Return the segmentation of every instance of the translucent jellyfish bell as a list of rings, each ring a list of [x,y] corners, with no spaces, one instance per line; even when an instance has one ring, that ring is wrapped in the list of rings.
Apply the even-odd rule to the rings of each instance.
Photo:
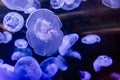
[[[57,66],[55,61],[55,57],[50,57],[46,59],[40,63],[40,67],[42,71],[42,74],[47,77],[51,77],[55,75],[56,74],[58,70],[58,66]]]
[[[99,72],[102,68],[103,67],[107,67],[111,65],[112,65],[113,62],[111,57],[110,57],[106,55],[102,55],[98,56],[98,57],[93,63],[93,67],[95,71],[95,72]]]
[[[26,40],[24,39],[17,39],[16,41],[15,39],[14,45],[18,48],[27,48],[28,44]]]
[[[59,45],[60,45],[62,41],[63,33],[60,29],[62,25],[60,24],[62,24],[59,18],[51,11],[47,9],[40,9],[36,11],[31,14],[28,18],[26,22],[27,31],[26,36],[29,44],[34,50],[36,54],[43,56],[49,56],[53,54],[57,51]]]
[[[4,33],[3,31],[4,36],[4,40],[3,43],[7,43],[11,41],[12,39],[12,34],[10,32],[6,31]]]
[[[62,5],[62,9],[67,10],[72,10],[78,7],[79,7],[79,6],[81,2],[81,0],[63,0],[65,1],[63,7]]]
[[[0,32],[0,43],[3,43],[4,41],[4,37],[3,33]]]
[[[91,74],[89,72],[85,71],[80,71],[80,76],[81,74],[80,80],[91,80]]]
[[[102,3],[106,6],[112,8],[119,8],[120,6],[120,0],[102,0]]]
[[[3,22],[4,28],[11,32],[16,32],[20,31],[23,27],[24,23],[24,19],[22,15],[16,12],[11,12],[7,13],[4,17]]]
[[[33,57],[27,56],[25,57],[23,57],[19,59],[15,65],[15,67],[14,71],[18,79],[16,80],[20,80],[21,78],[25,78],[25,80],[39,80],[41,76],[41,70],[38,63]]]
[[[100,42],[101,40],[101,39],[98,35],[94,34],[89,34],[87,35],[81,39],[81,42],[87,44],[93,44],[97,42]]]
[[[61,8],[63,5],[65,0],[50,0],[50,5],[51,3],[52,8],[57,9]]]
[[[79,35],[75,33],[73,33],[71,34],[65,35],[63,38],[62,44],[59,46],[59,51],[60,55],[65,55],[67,51],[67,50],[71,48],[71,46],[73,46],[78,39],[79,37]]]

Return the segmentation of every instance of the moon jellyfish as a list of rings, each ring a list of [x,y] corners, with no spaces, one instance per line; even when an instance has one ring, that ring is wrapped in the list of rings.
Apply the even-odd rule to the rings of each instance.
[[[101,40],[101,39],[98,35],[94,34],[89,34],[87,35],[81,39],[81,42],[87,44],[93,44],[97,42],[100,42]]]
[[[38,63],[33,57],[27,56],[25,57],[23,57],[19,59],[15,65],[14,71],[17,77],[17,80],[39,80],[41,76],[41,71],[40,67]]]
[[[12,34],[10,32],[6,31],[4,33],[3,31],[4,39],[3,43],[7,43],[11,41],[12,39]]]
[[[16,32],[20,31],[23,27],[24,23],[24,19],[22,15],[16,12],[10,12],[6,14],[3,20],[3,22],[4,28],[11,32]]]
[[[3,33],[0,32],[0,43],[3,43],[4,41],[4,37]]]
[[[0,64],[0,68],[5,69],[8,71],[9,71],[13,72],[14,70],[14,66],[7,64]]]
[[[60,55],[65,55],[68,49],[72,47],[79,38],[79,35],[75,33],[73,33],[71,34],[65,35],[63,38],[62,44],[59,46],[59,51]]]
[[[102,0],[102,2],[105,6],[116,9],[116,8],[120,8],[120,0]]]
[[[89,72],[85,71],[80,71],[80,76],[81,74],[80,80],[91,80],[91,74]]]
[[[56,74],[58,70],[58,65],[57,67],[56,63],[55,59],[56,61],[55,57],[50,57],[46,59],[40,63],[40,67],[42,71],[42,74],[47,77],[51,77],[55,75]]]
[[[16,41],[15,39],[14,45],[18,48],[27,48],[28,44],[28,42],[24,39],[17,39]]]
[[[64,4],[64,0],[50,0],[50,5],[51,3],[52,8],[57,9],[61,8]]]
[[[65,58],[59,55],[56,57],[56,64],[60,70],[65,71],[69,68],[68,67],[65,59],[63,59]]]
[[[38,9],[38,10],[34,12],[31,14],[30,15],[27,20],[26,24],[27,30],[26,36],[29,44],[34,50],[36,54],[43,56],[50,56],[56,52],[62,41],[63,33],[60,29],[62,26],[62,24],[59,18],[51,11],[47,9]]]
[[[93,67],[95,72],[99,72],[103,67],[107,67],[111,65],[112,65],[113,61],[114,60],[110,59],[112,58],[106,55],[102,55],[98,56],[98,57],[93,63]]]
[[[63,6],[61,8],[65,10],[72,10],[78,7],[79,7],[80,4],[82,0],[63,0],[65,1]]]

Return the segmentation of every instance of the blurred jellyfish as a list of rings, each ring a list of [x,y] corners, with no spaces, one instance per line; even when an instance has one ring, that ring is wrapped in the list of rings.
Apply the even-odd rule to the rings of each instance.
[[[93,67],[95,72],[99,72],[103,67],[107,67],[111,65],[112,65],[113,61],[112,58],[106,55],[102,55],[98,56],[98,57],[93,63]]]
[[[69,68],[68,67],[65,59],[63,59],[65,58],[59,55],[56,57],[56,64],[60,70],[65,71]]]
[[[16,12],[10,12],[6,14],[3,20],[3,22],[4,28],[11,32],[16,32],[20,31],[23,27],[24,23],[24,19],[22,15]]]
[[[79,7],[80,4],[82,0],[63,0],[65,1],[63,6],[61,8],[65,10],[72,10],[78,7]]]
[[[13,1],[5,0],[1,0],[3,3],[8,9],[20,11],[26,11],[30,8],[32,7],[39,8],[40,8],[40,4],[38,0],[11,0]]]
[[[100,42],[101,40],[101,39],[98,35],[94,34],[89,34],[87,35],[81,39],[81,42],[87,44],[93,44],[97,42]]]
[[[51,3],[52,8],[57,9],[61,8],[64,4],[64,0],[50,0],[50,5]]]
[[[65,35],[63,38],[62,44],[59,46],[59,51],[60,55],[65,55],[69,48],[71,48],[79,38],[79,35],[75,33],[73,33],[71,34]]]
[[[14,71],[17,77],[17,80],[39,80],[41,76],[41,71],[40,67],[38,63],[33,57],[27,56],[25,57],[23,57],[19,59],[15,65]]]
[[[28,44],[28,42],[24,39],[17,39],[16,41],[15,39],[14,45],[18,48],[27,48]]]
[[[12,34],[10,32],[6,31],[4,33],[3,31],[4,39],[3,43],[7,43],[11,41],[12,39]]]
[[[116,9],[116,8],[120,8],[120,0],[102,0],[102,2],[105,6]]]
[[[38,9],[38,10],[32,13],[28,18],[26,22],[27,31],[26,36],[29,44],[34,50],[36,54],[43,56],[49,56],[53,54],[55,54],[55,53],[58,49],[58,48],[62,41],[63,33],[60,29],[62,25],[61,21],[60,21],[59,17],[56,16],[58,15],[56,15],[51,11],[47,9]]]
[[[0,43],[3,43],[4,41],[4,37],[3,33],[0,32]]]
[[[3,64],[4,62],[4,60],[0,58],[0,64]]]
[[[114,78],[116,80],[120,80],[120,74],[115,72],[112,72],[110,75],[110,77]]]
[[[57,67],[56,63],[55,59],[56,61],[55,57],[50,57],[46,59],[40,63],[40,67],[42,71],[42,74],[47,77],[52,77],[56,74],[58,70],[58,65]]]
[[[89,72],[85,71],[80,71],[80,77],[81,75],[80,80],[91,80],[91,74]]]

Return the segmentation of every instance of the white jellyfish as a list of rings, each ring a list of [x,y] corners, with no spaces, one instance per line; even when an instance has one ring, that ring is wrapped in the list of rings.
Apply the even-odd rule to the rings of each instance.
[[[20,31],[23,27],[24,23],[24,19],[22,15],[16,12],[11,12],[7,13],[4,17],[3,22],[4,28],[11,32],[16,32]]]
[[[80,77],[81,75],[80,80],[91,80],[91,74],[87,71],[82,71],[81,69],[80,73]]]
[[[95,34],[89,34],[87,35],[81,39],[81,42],[87,44],[93,44],[97,42],[100,42],[101,40],[100,36],[99,36]]]
[[[112,65],[113,61],[112,58],[106,55],[101,55],[97,57],[97,58],[93,63],[93,67],[95,72],[99,72],[103,67],[110,67],[108,66]]]
[[[17,80],[39,80],[41,76],[41,70],[39,65],[37,61],[35,61],[37,60],[32,57],[28,56],[25,57],[23,57],[19,59],[15,65],[14,71],[16,75]]]
[[[102,2],[105,6],[116,9],[119,8],[120,8],[120,0],[102,0]]]
[[[0,32],[0,43],[3,43],[4,41],[4,37],[3,33]]]
[[[3,31],[4,39],[3,43],[7,43],[11,41],[12,39],[12,34],[10,32],[6,31],[4,33]]]
[[[28,44],[28,42],[24,39],[17,39],[16,41],[15,39],[14,45],[18,48],[27,48]]]
[[[65,35],[63,38],[63,40],[60,46],[59,47],[59,51],[60,55],[65,55],[69,48],[70,49],[72,47],[79,38],[79,35],[75,33],[73,33],[71,34]]]

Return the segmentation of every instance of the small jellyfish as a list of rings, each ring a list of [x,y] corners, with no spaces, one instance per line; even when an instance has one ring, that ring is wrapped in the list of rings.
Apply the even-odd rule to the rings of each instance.
[[[108,7],[113,8],[115,9],[120,8],[120,0],[102,0],[102,4],[103,4]]]
[[[63,0],[65,1],[63,6],[61,8],[65,10],[72,10],[78,7],[79,7],[80,4],[82,0]]]
[[[61,8],[64,4],[64,0],[50,0],[50,5],[51,3],[52,8],[57,9]]]
[[[91,80],[91,74],[87,71],[80,71],[80,77],[81,75],[80,80]]]
[[[79,35],[75,33],[70,34],[66,35],[63,37],[63,39],[62,43],[59,47],[59,51],[60,55],[65,55],[69,48],[70,49],[72,47],[79,38]]]
[[[0,32],[0,43],[3,43],[4,41],[4,37],[3,33]]]
[[[61,71],[66,71],[68,68],[66,60],[64,59],[65,58],[60,55],[59,54],[56,58],[56,64]]]
[[[4,28],[11,32],[16,32],[20,31],[23,27],[24,23],[24,19],[22,15],[16,12],[11,12],[7,13],[4,17],[3,22]]]
[[[93,67],[95,72],[99,72],[103,67],[110,67],[108,66],[112,65],[113,61],[112,58],[106,55],[102,55],[98,56],[98,57],[93,63]]]
[[[4,60],[0,58],[0,64],[3,64],[4,62]]]
[[[16,41],[15,39],[14,45],[18,48],[27,48],[28,44],[28,42],[24,39],[17,39]]]
[[[115,72],[112,72],[110,75],[110,77],[115,79],[116,80],[120,80],[120,74]]]
[[[62,24],[59,18],[51,11],[47,9],[38,9],[38,10],[34,12],[31,14],[30,15],[27,20],[26,23],[27,31],[26,36],[29,44],[34,50],[36,54],[43,56],[49,56],[53,54],[55,54],[55,53],[58,49],[58,48],[62,41],[63,36],[63,32],[60,29],[62,25]]]
[[[81,42],[87,44],[93,44],[97,42],[100,42],[101,40],[101,39],[98,35],[94,34],[89,34],[87,35],[81,39]]]
[[[15,65],[14,71],[17,77],[17,80],[39,80],[41,76],[41,71],[40,67],[38,63],[33,57],[27,56],[25,57],[23,57],[19,59]]]
[[[7,43],[11,41],[12,39],[12,34],[10,32],[6,31],[4,33],[3,31],[4,39],[3,43]]]
[[[46,59],[40,63],[40,67],[42,71],[42,74],[47,77],[52,77],[56,74],[58,70],[58,65],[57,67],[56,63],[55,59],[56,61],[55,57],[50,57]]]

